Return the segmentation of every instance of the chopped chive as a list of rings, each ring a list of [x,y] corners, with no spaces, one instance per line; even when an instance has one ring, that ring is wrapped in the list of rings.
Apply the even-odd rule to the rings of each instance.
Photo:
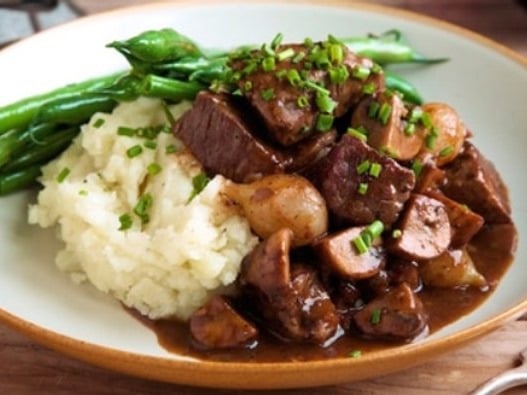
[[[404,129],[404,133],[406,136],[410,136],[414,135],[416,128],[416,127],[415,123],[408,123]]]
[[[319,114],[317,119],[316,126],[316,130],[321,132],[325,132],[330,130],[332,128],[333,124],[334,118],[332,115],[328,114]]]
[[[168,154],[174,153],[178,151],[178,149],[175,144],[170,144],[166,146],[165,151]]]
[[[364,233],[368,235],[372,241],[379,237],[382,233],[384,230],[384,224],[379,220],[375,220],[369,225],[367,227],[364,231]]]
[[[378,178],[382,170],[382,165],[378,163],[372,163],[369,169],[369,174],[373,177]]]
[[[147,140],[144,142],[144,146],[149,149],[155,149],[157,148],[157,144],[156,141],[152,140]]]
[[[278,48],[281,44],[283,40],[283,34],[280,32],[276,34],[276,35],[271,42],[271,48],[274,49]]]
[[[423,111],[421,107],[414,107],[411,112],[409,117],[408,120],[409,123],[416,123],[421,120],[421,119],[423,115]]]
[[[298,52],[292,59],[292,63],[296,64],[303,60],[304,59],[306,55],[305,52]]]
[[[118,135],[131,137],[135,135],[136,133],[136,129],[128,127],[120,126],[117,131],[117,133]]]
[[[368,252],[369,249],[367,245],[361,235],[358,236],[351,241],[357,252],[361,255],[367,252]]]
[[[274,57],[269,56],[269,57],[264,58],[262,62],[262,67],[263,71],[268,72],[275,70],[276,66]]]
[[[138,200],[138,201],[133,210],[136,215],[140,218],[143,224],[149,223],[150,217],[147,211],[152,207],[153,203],[153,199],[152,194],[148,193],[144,195]]]
[[[338,65],[340,66],[330,68],[329,71],[328,71],[331,83],[336,84],[340,84],[348,80],[349,76],[349,73],[346,67],[342,65]]]
[[[374,83],[372,82],[368,82],[370,83],[366,83],[362,88],[362,94],[369,95],[371,95],[375,93],[376,87]]]
[[[370,321],[372,325],[376,325],[380,323],[382,314],[382,310],[379,308],[372,310]]]
[[[330,93],[330,91],[317,83],[316,82],[311,80],[307,80],[306,82],[305,80],[305,86],[318,92],[327,94],[328,96]]]
[[[454,148],[453,147],[449,145],[440,150],[439,155],[441,157],[445,157],[451,154],[454,150]]]
[[[242,74],[247,75],[248,75],[252,74],[256,70],[258,66],[256,61],[250,61],[252,62],[248,62],[246,66],[242,69]]]
[[[415,175],[418,176],[420,175],[423,169],[424,165],[421,161],[417,160],[416,160],[412,162],[412,167],[411,167]]]
[[[81,196],[86,196],[88,195],[88,191],[86,190],[79,190],[78,194]]]
[[[67,178],[71,171],[70,170],[68,167],[64,167],[57,176],[56,179],[58,183],[61,183]]]
[[[372,101],[368,107],[368,117],[373,119],[377,117],[378,113],[379,113],[380,105],[377,101]]]
[[[120,227],[118,229],[119,231],[123,231],[127,230],[131,228],[133,224],[133,220],[131,216],[130,215],[126,213],[127,214],[123,214],[118,218],[120,223]]]
[[[96,128],[100,128],[103,124],[104,126],[105,120],[101,118],[99,118],[94,122],[93,127]]]
[[[368,184],[366,183],[360,183],[358,189],[358,193],[361,195],[365,195],[367,193],[368,189]]]
[[[352,75],[353,77],[362,81],[366,80],[369,76],[371,72],[371,70],[370,69],[366,67],[361,65],[357,65],[352,71]]]
[[[142,147],[139,145],[134,145],[127,150],[126,153],[129,158],[133,158],[136,157],[142,153],[143,151]]]
[[[298,71],[295,69],[291,69],[289,70],[288,70],[286,75],[289,82],[293,87],[297,87],[301,84],[302,80],[300,75]]]
[[[397,239],[401,237],[402,235],[402,231],[399,229],[394,229],[392,232],[392,238]]]
[[[369,160],[363,160],[356,168],[358,176],[359,175],[361,175],[365,173],[369,170],[371,164]]]
[[[348,128],[346,132],[347,134],[360,140],[364,142],[367,142],[367,135],[365,134],[361,131],[357,129],[352,128]]]
[[[272,100],[275,96],[275,93],[273,88],[268,88],[261,92],[261,96],[264,101],[268,101]]]
[[[425,139],[425,143],[426,147],[430,150],[433,150],[435,146],[438,137],[437,135],[430,133],[432,134],[428,134]]]
[[[297,98],[297,104],[298,108],[302,109],[307,107],[309,104],[308,98],[304,95],[302,95]]]
[[[314,67],[313,66],[312,62],[306,61],[304,64],[304,69],[306,70],[310,70]]]
[[[165,102],[163,102],[163,110],[166,118],[171,128],[175,125],[176,121],[167,103]]]
[[[379,122],[380,120],[383,125],[387,124],[392,111],[392,106],[386,102],[381,105],[381,106],[379,110],[378,116]]]
[[[316,97],[316,103],[318,108],[321,112],[328,113],[332,113],[336,107],[337,107],[338,103],[332,99],[330,95],[323,93],[317,92]]]
[[[245,81],[244,84],[244,91],[247,92],[251,91],[251,90],[253,86],[252,82],[250,81]]]
[[[312,39],[308,37],[307,36],[304,40],[303,44],[308,48],[312,48],[314,44]]]
[[[371,69],[371,72],[374,74],[381,74],[383,73],[383,69],[382,68],[379,64],[375,63],[374,64]]]
[[[235,89],[231,94],[234,96],[243,96],[243,94],[241,90],[242,89]]]
[[[292,58],[295,54],[294,50],[291,48],[289,48],[285,50],[280,52],[277,54],[277,58],[279,61],[283,61],[287,59]]]
[[[422,114],[420,120],[425,127],[427,128],[431,128],[433,127],[433,123],[430,114],[426,112],[422,112]]]
[[[147,172],[152,176],[159,174],[161,172],[162,168],[159,164],[155,163],[151,163],[151,164],[147,166]]]
[[[344,52],[341,44],[339,43],[335,43],[329,46],[329,57],[332,63],[337,64],[338,64],[342,63],[344,56]]]
[[[353,358],[358,358],[362,356],[362,352],[359,350],[354,350],[348,353],[348,357]]]
[[[275,53],[275,50],[268,44],[266,43],[262,45],[261,49],[263,53],[267,56],[272,57],[274,57]]]
[[[189,198],[187,202],[188,203],[189,203],[198,195],[203,191],[210,181],[210,180],[205,173],[199,173],[199,174],[193,177],[192,181],[193,189]]]

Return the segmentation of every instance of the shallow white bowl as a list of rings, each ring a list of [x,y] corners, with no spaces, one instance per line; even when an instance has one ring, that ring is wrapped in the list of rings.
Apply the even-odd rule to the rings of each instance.
[[[527,142],[527,60],[492,42],[469,32],[425,17],[382,7],[331,5],[327,2],[288,5],[244,3],[234,4],[213,2],[205,5],[193,5],[190,1],[147,5],[89,17],[39,34],[0,52],[0,106],[39,92],[124,68],[126,64],[116,52],[105,48],[105,44],[116,39],[127,38],[146,29],[172,27],[188,35],[204,46],[216,48],[229,48],[239,44],[269,41],[278,32],[283,32],[287,41],[301,40],[306,36],[323,40],[329,32],[336,36],[351,36],[397,28],[405,32],[414,46],[433,56],[448,56],[452,61],[439,66],[427,68],[411,67],[403,71],[419,88],[429,101],[444,101],[454,106],[475,135],[473,141],[497,166],[510,190],[514,218],[520,237],[516,260],[493,295],[479,308],[467,316],[418,343],[370,353],[358,359],[339,359],[317,362],[262,364],[190,361],[166,351],[158,345],[155,335],[125,312],[118,303],[86,286],[76,286],[55,268],[53,261],[58,244],[52,231],[43,231],[25,224],[27,204],[35,198],[32,193],[20,193],[0,200],[0,319],[35,339],[65,353],[98,365],[141,376],[180,383],[216,387],[247,388],[276,388],[313,386],[356,380],[376,376],[417,364],[440,353],[453,349],[516,317],[527,308],[524,263],[527,259],[527,199],[525,149]]]

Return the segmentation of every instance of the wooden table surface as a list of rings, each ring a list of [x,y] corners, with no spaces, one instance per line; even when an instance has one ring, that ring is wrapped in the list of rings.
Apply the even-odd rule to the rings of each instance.
[[[210,390],[185,387],[139,379],[108,371],[76,361],[43,347],[8,328],[0,324],[0,394],[173,394],[200,395],[211,394]],[[523,319],[511,323],[456,352],[445,355],[418,367],[380,378],[344,385],[308,390],[298,390],[280,391],[283,395],[302,394],[409,394],[466,394],[478,384],[511,367],[517,362],[518,352],[527,347],[527,320]],[[527,56],[527,11],[521,5],[525,0],[411,0],[377,0],[371,2],[394,6],[434,16],[475,30]],[[145,0],[74,0],[74,5],[84,13],[93,13],[132,4],[145,3]],[[507,394],[527,394],[526,387],[508,391]],[[242,391],[215,391],[216,394],[247,394]]]

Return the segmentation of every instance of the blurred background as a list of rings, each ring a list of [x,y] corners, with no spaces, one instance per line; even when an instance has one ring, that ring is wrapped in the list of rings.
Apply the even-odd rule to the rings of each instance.
[[[527,0],[362,0],[363,3],[372,3],[385,5],[413,11],[432,16],[465,27],[482,34],[527,56]],[[0,0],[0,46],[4,46],[9,43],[43,29],[86,15],[126,6],[153,2],[144,0]],[[343,3],[351,3],[355,0],[339,0]],[[206,0],[210,3],[215,0]]]

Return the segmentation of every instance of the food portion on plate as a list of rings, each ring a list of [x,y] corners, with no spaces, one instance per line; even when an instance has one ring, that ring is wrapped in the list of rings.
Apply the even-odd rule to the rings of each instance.
[[[281,34],[261,46],[245,46],[226,53],[209,53],[169,28],[109,44],[125,56],[133,69],[0,108],[0,138],[11,151],[0,157],[0,192],[7,192],[40,176],[41,165],[60,153],[58,158],[43,166],[37,203],[30,207],[29,222],[45,227],[57,226],[65,246],[55,262],[76,281],[88,281],[102,291],[113,295],[159,333],[160,341],[178,352],[202,358],[244,360],[291,360],[354,356],[373,348],[409,343],[454,321],[478,306],[496,287],[514,256],[516,237],[507,191],[497,170],[469,140],[473,133],[453,108],[445,103],[424,103],[411,85],[384,69],[387,64],[397,62],[435,63],[444,59],[428,59],[409,49],[399,33],[340,40],[330,35],[327,40],[285,44]]]

